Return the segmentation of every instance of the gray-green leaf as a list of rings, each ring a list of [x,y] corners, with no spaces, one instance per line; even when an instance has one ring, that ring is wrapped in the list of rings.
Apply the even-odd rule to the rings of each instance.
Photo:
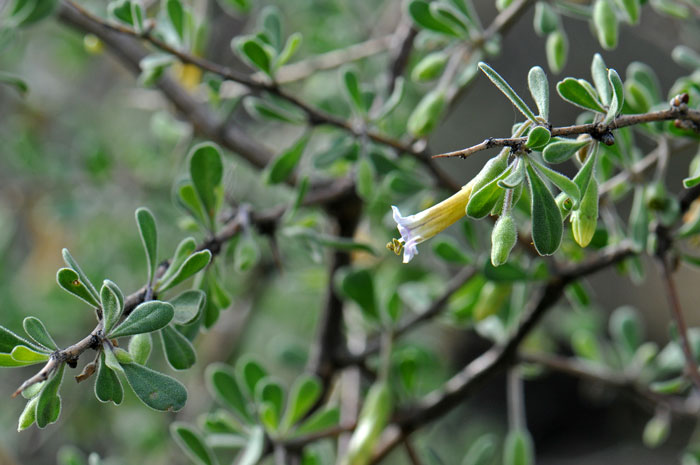
[[[556,252],[561,242],[563,231],[562,218],[553,196],[550,191],[531,166],[527,166],[527,173],[530,185],[531,203],[532,231],[533,241],[536,249],[540,255],[551,255]]]
[[[141,207],[136,210],[135,215],[142,243],[144,247],[146,255],[148,268],[148,283],[152,282],[157,264],[157,231],[155,219],[152,213],[147,208]]]
[[[546,74],[542,68],[537,66],[531,68],[528,74],[528,83],[531,94],[537,105],[540,116],[547,121],[549,120],[549,93],[548,80]]]
[[[58,350],[58,346],[50,335],[42,322],[37,318],[32,316],[24,318],[23,325],[25,331],[30,338],[38,344],[50,350]]]
[[[84,282],[76,271],[70,268],[62,268],[58,270],[56,279],[59,286],[68,292],[74,295],[88,304],[96,308],[101,307],[98,301],[92,293],[84,284]]]
[[[187,390],[180,382],[173,378],[135,363],[122,364],[127,380],[135,393],[143,403],[152,408],[159,411],[179,411],[185,405],[187,398]]]
[[[116,405],[120,405],[123,400],[123,388],[116,372],[106,365],[105,352],[103,352],[100,359],[95,385],[95,394],[98,400],[105,403],[111,401]]]
[[[537,123],[536,117],[532,111],[522,99],[502,77],[494,70],[490,66],[483,62],[479,62],[478,66],[494,84],[511,102],[521,113],[534,123]]]
[[[218,462],[215,455],[198,432],[193,428],[187,424],[180,422],[175,422],[170,425],[170,431],[176,442],[189,458],[198,465],[216,465]]]
[[[61,400],[58,394],[59,389],[62,382],[65,367],[65,363],[61,363],[55,374],[47,381],[38,397],[38,401],[36,405],[36,423],[39,428],[43,428],[52,423],[56,422],[60,414],[61,406]]]
[[[203,250],[189,256],[185,261],[177,272],[169,280],[159,287],[159,291],[164,291],[173,287],[187,279],[203,269],[209,264],[212,256],[210,250]]]
[[[168,362],[173,369],[178,370],[185,370],[193,366],[196,362],[196,354],[194,348],[188,339],[170,325],[168,325],[161,330],[161,337],[163,344],[165,354]]]
[[[109,337],[114,338],[133,335],[155,331],[165,327],[173,319],[174,313],[173,307],[170,303],[159,301],[149,301],[141,304],[134,309],[128,317],[109,334]]]
[[[212,143],[203,143],[194,147],[191,152],[190,161],[190,173],[193,185],[209,219],[211,230],[213,227],[220,199],[221,182],[223,175],[223,165],[221,152],[218,146]]]

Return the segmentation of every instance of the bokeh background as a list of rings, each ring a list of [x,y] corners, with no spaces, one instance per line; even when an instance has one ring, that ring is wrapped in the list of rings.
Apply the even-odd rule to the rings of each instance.
[[[147,206],[155,213],[161,232],[160,250],[164,258],[184,235],[182,213],[172,201],[172,183],[185,173],[186,152],[197,139],[186,122],[180,121],[158,91],[140,86],[133,75],[108,53],[87,49],[81,34],[53,19],[20,32],[0,52],[0,68],[21,75],[32,89],[24,99],[9,87],[0,87],[0,323],[18,332],[24,317],[32,314],[43,320],[60,345],[69,345],[94,327],[93,313],[55,285],[55,271],[62,266],[60,248],[67,247],[96,282],[108,276],[128,292],[138,288],[145,278],[145,263],[132,214],[138,206]],[[213,329],[197,341],[199,360],[192,370],[175,375],[189,387],[188,407],[174,415],[148,411],[131,393],[121,407],[100,404],[92,394],[92,381],[63,388],[64,409],[58,426],[16,433],[16,421],[25,403],[8,397],[33,368],[3,369],[0,378],[0,434],[0,465],[55,463],[59,448],[71,444],[86,453],[96,451],[110,463],[159,465],[188,463],[169,437],[167,425],[175,419],[192,421],[212,404],[203,384],[203,369],[213,361],[233,361],[243,354],[253,354],[281,378],[290,382],[304,367],[326,284],[325,267],[299,252],[281,245],[285,259],[282,271],[273,265],[266,242],[261,241],[264,264],[252,273],[227,272],[226,285],[237,294],[235,302]],[[527,413],[540,464],[673,464],[695,426],[689,422],[674,422],[672,437],[662,448],[651,451],[641,444],[641,431],[651,412],[622,396],[592,384],[549,374],[526,384]],[[393,32],[404,9],[399,0],[258,0],[254,10],[275,3],[283,13],[287,31],[303,31],[305,39],[299,59]],[[659,16],[646,7],[639,27],[623,27],[618,50],[602,53],[607,64],[621,71],[632,61],[643,61],[656,69],[664,93],[682,71],[669,57],[674,45],[698,46],[698,30]],[[481,75],[429,141],[433,153],[469,146],[487,137],[506,135],[518,117],[511,106]],[[506,432],[504,379],[496,379],[480,394],[417,437],[419,447],[435,449],[446,464],[458,463],[470,441],[484,431]],[[607,270],[589,281],[601,309],[601,319],[620,304],[634,305],[644,314],[649,338],[663,344],[667,337],[668,308],[653,266],[648,262],[646,279],[635,285]],[[434,324],[412,337],[421,342],[435,369],[421,374],[427,390],[487,346],[470,333]],[[544,40],[532,32],[533,9],[529,9],[502,40],[502,53],[488,60],[517,90],[525,94],[527,69],[545,63]],[[194,1],[213,19],[204,56],[244,70],[229,48],[230,38],[251,28],[250,19],[226,15],[214,1]],[[284,190],[269,192],[251,175],[251,168],[233,154],[227,154],[227,195],[234,200],[269,207],[285,196]],[[600,46],[586,23],[564,18],[571,49],[562,76],[588,77],[591,58]],[[312,95],[326,107],[346,114],[336,70],[320,72],[296,87],[302,95]],[[284,126],[256,124],[240,110],[233,114],[243,128],[277,152],[297,134]],[[690,325],[700,325],[698,273],[683,267],[677,278]],[[456,180],[466,182],[483,164],[486,154],[471,159],[440,162]],[[669,187],[679,192],[692,152],[673,155]],[[554,97],[551,120],[555,125],[573,122],[577,111]],[[386,53],[356,63],[365,77],[387,65]],[[497,14],[492,0],[474,1],[485,24]],[[417,100],[419,87],[399,110],[407,114]],[[405,457],[398,451],[387,463],[405,463]],[[82,2],[99,11],[102,2]]]

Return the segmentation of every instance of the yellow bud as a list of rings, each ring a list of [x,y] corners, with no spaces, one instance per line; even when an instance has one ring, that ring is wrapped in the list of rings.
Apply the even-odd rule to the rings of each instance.
[[[588,186],[582,200],[579,208],[571,213],[571,217],[572,231],[576,242],[582,247],[586,247],[591,241],[596,230],[598,213],[598,184],[593,177],[589,182]]]

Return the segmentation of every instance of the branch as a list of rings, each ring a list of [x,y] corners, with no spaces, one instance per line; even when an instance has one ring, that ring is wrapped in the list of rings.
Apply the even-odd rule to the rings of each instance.
[[[700,405],[697,398],[681,399],[661,395],[649,389],[623,373],[611,370],[605,367],[572,359],[550,354],[521,352],[517,357],[521,362],[538,364],[550,370],[560,372],[570,376],[600,383],[630,392],[642,400],[653,405],[662,405],[674,413],[681,416],[696,418],[700,417]]]
[[[623,115],[618,117],[608,124],[594,123],[552,128],[550,132],[552,136],[570,136],[584,134],[589,134],[595,139],[599,140],[605,136],[611,134],[612,130],[630,126],[652,122],[671,120],[689,121],[700,127],[700,111],[681,106],[672,106],[670,109],[643,114]],[[479,144],[463,149],[433,156],[433,158],[447,158],[456,157],[465,158],[478,152],[495,147],[511,147],[516,151],[524,147],[528,137],[517,137],[515,138],[488,138]]]

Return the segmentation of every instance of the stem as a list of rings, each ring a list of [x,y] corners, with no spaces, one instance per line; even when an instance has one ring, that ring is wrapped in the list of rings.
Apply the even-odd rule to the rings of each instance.
[[[508,409],[509,427],[511,431],[524,431],[526,428],[526,421],[524,401],[524,392],[522,378],[520,373],[520,369],[517,365],[509,368],[507,375],[507,387]]]

